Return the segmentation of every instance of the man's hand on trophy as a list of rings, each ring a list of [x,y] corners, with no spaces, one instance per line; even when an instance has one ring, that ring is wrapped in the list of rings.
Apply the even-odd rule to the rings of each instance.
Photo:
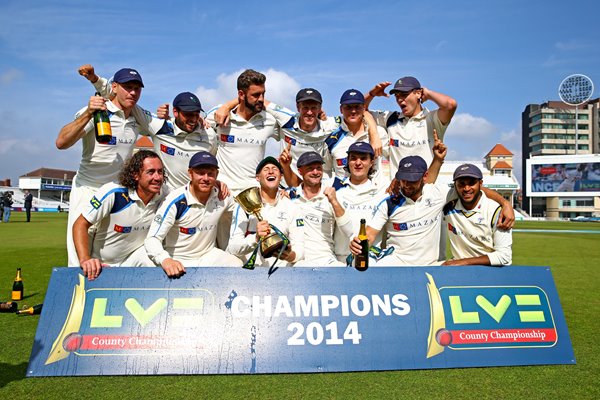
[[[280,259],[290,262],[293,262],[296,256],[295,252],[292,249],[291,244],[288,244],[286,248],[282,253]]]
[[[269,235],[271,230],[268,221],[264,220],[260,221],[259,221],[257,225],[256,238],[257,241]]]

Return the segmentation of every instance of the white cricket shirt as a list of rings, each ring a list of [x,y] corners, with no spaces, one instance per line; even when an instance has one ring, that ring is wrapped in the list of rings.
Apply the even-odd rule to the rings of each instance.
[[[488,255],[491,265],[509,265],[512,261],[512,232],[497,229],[497,223],[502,207],[495,201],[488,198],[482,190],[481,196],[476,206],[471,210],[466,210],[459,199],[454,200],[446,204],[444,208],[444,219],[450,241],[452,255],[454,259],[461,259]]]

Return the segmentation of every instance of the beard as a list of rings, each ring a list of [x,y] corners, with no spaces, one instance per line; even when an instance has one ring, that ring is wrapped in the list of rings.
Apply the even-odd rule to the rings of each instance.
[[[245,107],[251,111],[252,113],[256,114],[260,112],[264,109],[264,103],[259,101],[255,102],[257,103],[252,104],[248,102],[247,97],[244,101]]]

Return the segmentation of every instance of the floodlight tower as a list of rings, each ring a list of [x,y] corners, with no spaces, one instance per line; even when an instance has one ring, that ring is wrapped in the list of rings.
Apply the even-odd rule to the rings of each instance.
[[[559,86],[558,94],[562,101],[567,104],[575,107],[575,154],[578,154],[578,106],[588,101],[592,96],[594,88],[593,83],[589,77],[581,74],[573,74],[564,79]]]

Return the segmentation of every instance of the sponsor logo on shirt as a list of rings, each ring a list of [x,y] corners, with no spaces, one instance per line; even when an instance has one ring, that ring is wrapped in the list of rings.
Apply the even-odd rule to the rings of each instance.
[[[408,230],[408,225],[405,223],[393,223],[393,229],[397,231],[403,231]]]
[[[405,141],[401,141],[396,139],[390,139],[389,141],[389,145],[393,147],[415,147],[419,146],[428,145],[430,141],[426,140]]]
[[[290,138],[292,137],[285,136],[285,139],[284,139],[286,143],[289,143],[293,145],[294,146],[295,146],[297,142],[296,139]]]
[[[301,227],[304,226],[304,220],[302,219],[296,219],[296,225],[297,227]]]
[[[345,201],[342,204],[346,210],[359,211],[367,211],[372,213],[378,209],[377,205],[371,204],[350,204]],[[372,196],[374,195],[373,193]]]
[[[129,233],[132,231],[132,227],[130,226],[121,226],[117,224],[115,224],[114,227],[114,231],[121,233]]]
[[[336,160],[337,166],[338,166],[342,167],[347,165],[347,158],[342,158],[344,159],[338,159]]]
[[[116,145],[117,143],[117,138],[116,136],[112,136],[111,140],[107,143],[105,144],[108,145]]]
[[[448,230],[456,235],[460,235],[459,234],[456,228],[450,223],[448,223]]]
[[[90,201],[90,203],[94,209],[98,209],[101,205],[101,203],[94,195]]]
[[[180,233],[191,235],[195,234],[196,233],[196,229],[195,227],[189,228],[183,227],[179,227]]]
[[[157,214],[154,218],[154,221],[159,224],[161,224],[163,219],[162,216]]]
[[[403,231],[411,229],[416,228],[424,227],[434,225],[439,218],[439,216],[432,218],[427,218],[412,222],[406,223],[393,223],[393,229],[397,231]]]
[[[175,155],[175,148],[169,147],[163,144],[160,144],[160,151],[163,153],[173,156]]]
[[[220,135],[220,140],[223,142],[230,143],[234,143],[235,141],[235,136],[231,135],[223,134]]]

